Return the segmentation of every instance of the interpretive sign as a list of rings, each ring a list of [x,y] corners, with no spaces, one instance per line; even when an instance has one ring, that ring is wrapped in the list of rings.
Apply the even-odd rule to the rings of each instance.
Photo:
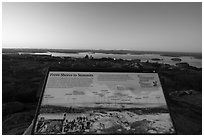
[[[157,73],[123,73],[101,72],[73,72],[49,71],[39,106],[34,124],[33,134],[174,134],[175,130],[168,109],[159,78]]]

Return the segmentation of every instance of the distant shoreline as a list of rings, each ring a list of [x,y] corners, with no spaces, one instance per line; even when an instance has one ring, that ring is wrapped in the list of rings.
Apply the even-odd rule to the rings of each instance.
[[[161,56],[176,57],[187,56],[191,56],[197,59],[202,59],[202,53],[190,52],[175,52],[157,51],[142,51],[124,50],[92,50],[86,49],[88,50],[82,49],[84,50],[78,49],[34,49],[16,48],[2,48],[2,53],[16,53],[20,52],[37,53],[45,53],[49,52],[66,53],[71,53],[75,54],[79,53],[88,52],[95,54],[94,53],[113,54],[128,54],[133,55],[150,54],[160,54]]]

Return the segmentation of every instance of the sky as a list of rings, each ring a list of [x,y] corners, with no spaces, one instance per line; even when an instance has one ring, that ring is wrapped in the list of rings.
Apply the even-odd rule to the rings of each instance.
[[[168,51],[191,52],[202,52],[202,2],[192,3],[140,3],[136,2],[130,3],[122,2],[124,3],[89,3],[53,2],[15,2],[3,2],[2,7],[2,48],[37,48],[70,49],[100,49],[123,50],[152,51]]]

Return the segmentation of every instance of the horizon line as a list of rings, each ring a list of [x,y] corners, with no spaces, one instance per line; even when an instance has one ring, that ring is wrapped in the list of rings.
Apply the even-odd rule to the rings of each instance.
[[[99,50],[108,51],[128,51],[143,52],[167,52],[171,53],[169,52],[184,53],[198,53],[202,54],[202,50],[201,52],[190,51],[192,52],[186,51],[163,51],[147,50],[140,50],[124,49],[77,49],[61,48],[37,48],[21,47],[2,47],[2,49],[31,49],[46,50],[85,50],[87,51],[91,50],[95,51]]]

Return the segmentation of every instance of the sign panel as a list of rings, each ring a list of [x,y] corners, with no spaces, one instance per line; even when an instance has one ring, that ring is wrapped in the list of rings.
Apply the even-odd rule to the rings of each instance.
[[[33,131],[34,134],[174,134],[175,130],[170,116],[159,78],[157,73],[127,73],[93,72],[72,72],[50,71],[48,75],[42,98],[35,122],[35,125]]]

